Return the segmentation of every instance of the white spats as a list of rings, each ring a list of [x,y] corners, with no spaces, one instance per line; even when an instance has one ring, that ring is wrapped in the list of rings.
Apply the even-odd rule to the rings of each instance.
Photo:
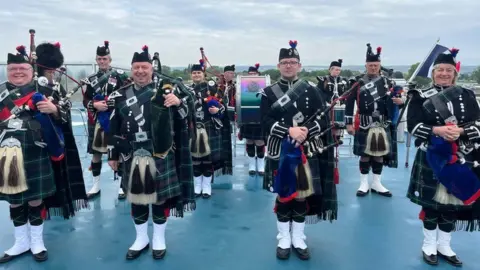
[[[447,256],[447,257],[456,256],[456,253],[452,250],[450,245],[451,241],[451,233],[448,233],[441,230],[438,230],[437,249],[441,254]]]
[[[296,248],[302,249],[302,250],[307,248],[307,246],[305,242],[306,238],[306,236],[304,233],[305,223],[300,223],[293,221],[292,222],[292,245]]]
[[[362,193],[367,193],[369,191],[368,174],[360,174],[360,186],[358,190],[359,191],[364,192]]]
[[[135,224],[136,233],[136,237],[135,241],[131,247],[128,249],[135,251],[139,251],[146,247],[149,243],[148,230],[148,221],[144,223],[139,225]]]
[[[95,194],[99,192],[100,190],[100,176],[97,176],[93,177],[93,185],[89,192],[87,193],[90,194]]]
[[[373,179],[372,183],[371,188],[372,189],[380,193],[385,193],[390,191],[384,187],[381,183],[381,175],[377,174],[373,174]]]
[[[256,168],[257,162],[256,157],[248,157],[249,168],[249,172],[256,172],[257,170],[257,166]]]
[[[165,235],[165,231],[167,223],[166,221],[164,224],[159,224],[153,223],[154,229],[153,237],[152,242],[153,246],[153,250],[158,250],[156,251],[165,250],[166,248]]]
[[[424,239],[423,241],[422,250],[427,256],[436,255],[437,255],[437,230],[428,230],[424,228],[423,229]]]
[[[277,227],[278,231],[277,240],[279,241],[277,246],[283,249],[290,249],[292,242],[290,232],[290,222],[281,222],[277,221]]]
[[[38,254],[42,252],[43,251],[47,251],[47,250],[44,245],[43,238],[43,228],[44,224],[38,226],[34,226],[30,225],[30,247],[32,254]]]
[[[198,195],[201,194],[202,190],[202,182],[203,176],[197,176],[199,177],[194,177],[194,193]]]
[[[257,156],[257,169],[259,173],[264,173],[265,171],[265,158],[258,158]]]
[[[4,253],[11,256],[13,256],[19,255],[29,250],[30,248],[29,234],[28,230],[28,226],[26,223],[25,225],[17,227],[15,227],[15,231],[14,234],[15,238],[15,242],[13,246]]]
[[[202,193],[204,194],[211,195],[211,184],[212,176],[208,176],[210,177],[203,176],[202,183]]]

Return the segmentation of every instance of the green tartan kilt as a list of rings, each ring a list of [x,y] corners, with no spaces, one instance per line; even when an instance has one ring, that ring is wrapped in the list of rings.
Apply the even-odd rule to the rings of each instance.
[[[6,201],[11,204],[23,204],[34,200],[43,199],[52,195],[56,192],[56,188],[51,161],[48,153],[47,148],[42,148],[34,144],[34,140],[39,140],[40,136],[39,134],[32,131],[17,131],[13,132],[10,132],[5,135],[5,139],[13,137],[19,140],[22,144],[22,152],[23,156],[26,180],[28,188],[26,191],[18,194],[4,194],[0,193],[0,201]]]
[[[203,162],[210,163],[214,164],[222,161],[222,131],[223,127],[220,129],[216,129],[212,120],[207,120],[209,121],[202,122],[208,135],[208,141],[211,152],[208,156],[201,158],[192,157],[192,162]],[[197,139],[199,134],[197,130]],[[192,142],[192,146],[193,144],[196,142]],[[197,121],[197,126],[199,123]]]
[[[439,211],[460,211],[469,209],[473,206],[452,205],[448,204],[449,205],[439,203],[434,200],[434,197],[439,183],[428,163],[426,156],[426,152],[420,149],[418,149],[412,167],[411,175],[407,195],[410,201],[421,206],[433,209]]]
[[[365,130],[361,128],[359,128],[359,129],[355,131],[354,140],[354,144],[353,151],[354,155],[364,157],[368,157],[371,156],[365,153],[365,152],[367,145],[367,143],[368,129]],[[396,146],[394,149],[392,142],[392,135],[390,131],[390,127],[385,129],[387,137],[386,139],[388,142],[390,147],[389,148],[389,153],[385,156],[387,157],[396,156]]]
[[[265,140],[265,136],[263,136],[262,131],[262,126],[259,124],[246,124],[241,126],[240,127],[240,136],[242,139],[257,140]]]
[[[155,182],[155,188],[157,195],[157,202],[163,202],[177,197],[181,195],[181,185],[178,178],[176,168],[175,155],[173,150],[171,150],[164,159],[154,157],[157,171],[157,174],[154,180]],[[121,163],[123,165],[122,174],[122,188],[126,195],[130,189],[129,183],[129,179],[133,157],[128,160]]]

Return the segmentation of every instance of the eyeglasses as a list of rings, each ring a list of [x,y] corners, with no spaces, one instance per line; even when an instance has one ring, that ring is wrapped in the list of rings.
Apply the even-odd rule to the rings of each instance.
[[[30,70],[33,68],[28,68],[22,67],[18,68],[8,67],[7,70],[9,72],[16,72],[14,71],[25,72]]]
[[[280,62],[279,64],[283,66],[290,65],[292,66],[297,65],[300,63],[296,61],[286,61],[284,62]]]

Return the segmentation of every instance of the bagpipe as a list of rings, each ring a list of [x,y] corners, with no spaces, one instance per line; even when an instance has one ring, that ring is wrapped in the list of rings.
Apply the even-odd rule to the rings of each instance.
[[[475,168],[479,166],[478,161],[470,162],[457,154],[459,149],[457,141],[448,141],[441,137],[432,135],[430,137],[426,153],[427,161],[431,168],[439,183],[445,187],[446,192],[437,192],[434,198],[437,202],[445,204],[460,204],[459,200],[464,205],[469,205],[474,203],[480,196],[480,180],[471,167]],[[455,125],[450,122],[445,125]],[[452,199],[450,195],[455,196]]]
[[[282,140],[278,169],[274,177],[274,184],[273,188],[275,193],[279,194],[279,200],[283,202],[289,201],[297,197],[301,191],[307,191],[313,184],[307,157],[312,157],[316,154],[321,154],[333,147],[343,144],[343,140],[339,139],[328,145],[323,145],[322,140],[319,138],[324,135],[332,129],[338,128],[339,123],[331,123],[327,129],[323,130],[313,142],[307,142],[299,143],[288,136]],[[346,99],[360,82],[356,82],[351,88],[346,91],[339,97],[332,101],[330,105],[324,108],[320,108],[298,127],[305,126],[315,120],[326,117],[336,104]],[[334,170],[334,182],[337,184],[339,180],[338,166]]]
[[[153,156],[161,158],[165,158],[168,153],[173,145],[173,140],[174,128],[172,120],[172,109],[164,106],[165,99],[164,96],[174,92],[174,87],[169,79],[162,79],[162,88],[157,90],[155,94],[152,98],[152,103],[156,104],[160,110],[155,112],[155,119],[152,120],[153,130],[153,139],[154,151]]]

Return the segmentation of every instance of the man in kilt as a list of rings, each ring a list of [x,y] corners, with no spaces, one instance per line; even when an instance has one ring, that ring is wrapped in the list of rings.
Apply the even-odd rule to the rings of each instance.
[[[108,125],[108,115],[113,110],[114,104],[111,98],[107,104],[107,98],[111,93],[120,88],[127,82],[128,76],[123,70],[117,69],[112,69],[111,64],[112,58],[110,52],[109,41],[105,41],[103,46],[98,46],[96,52],[96,60],[99,70],[98,72],[90,75],[85,79],[88,83],[85,91],[83,103],[88,112],[88,142],[87,149],[88,153],[92,155],[91,169],[93,178],[93,186],[87,193],[89,198],[93,198],[100,194],[100,177],[102,166],[102,155],[107,153],[107,149],[105,131]],[[119,190],[119,199],[126,198],[121,187]]]
[[[48,253],[43,241],[43,221],[46,217],[45,200],[49,202],[49,210],[55,208],[61,211],[51,211],[66,218],[73,214],[74,209],[70,208],[76,199],[85,202],[86,194],[72,189],[72,184],[82,184],[77,177],[77,182],[70,182],[71,178],[62,180],[55,170],[66,165],[64,160],[68,151],[69,141],[74,139],[66,134],[66,143],[67,149],[63,149],[59,143],[45,134],[55,127],[63,127],[70,122],[65,107],[58,105],[59,95],[48,85],[48,79],[33,80],[37,65],[32,66],[24,46],[18,46],[16,55],[8,53],[7,68],[8,83],[0,85],[0,91],[9,93],[1,100],[0,124],[0,168],[3,174],[0,178],[0,200],[8,202],[10,206],[10,214],[15,230],[15,243],[0,259],[0,264],[10,261],[16,257],[31,251],[35,260],[40,262],[48,259]],[[63,56],[58,47],[50,44],[41,44],[33,54],[39,55],[37,61],[45,67],[59,67],[63,62]],[[34,103],[33,98],[35,93],[43,95],[44,99]],[[53,148],[49,148],[56,143],[59,156],[49,151]],[[42,118],[48,120],[54,126],[47,126],[40,123]],[[71,191],[70,195],[64,194]],[[46,73],[40,69],[40,73]]]
[[[148,47],[144,45],[142,53],[134,53],[132,60],[132,75],[134,83],[124,87],[112,93],[109,98],[115,100],[115,106],[112,112],[108,139],[109,159],[108,163],[113,170],[117,170],[120,162],[123,168],[122,186],[127,196],[127,200],[132,203],[132,214],[136,232],[136,240],[126,253],[126,260],[132,260],[138,258],[142,252],[148,250],[150,242],[147,232],[148,227],[149,205],[151,205],[154,230],[152,241],[153,259],[162,259],[166,254],[165,231],[168,217],[171,213],[178,217],[183,217],[184,210],[195,210],[195,199],[193,193],[193,173],[189,141],[187,117],[188,107],[174,93],[172,85],[163,79],[161,89],[155,89],[152,80],[153,67],[151,58],[148,52]]]
[[[60,68],[63,64],[64,58],[60,48],[60,43],[42,43],[36,47],[37,65],[38,76],[43,76],[48,79],[48,87],[45,87],[43,93],[47,96],[52,96],[58,103],[58,112],[63,121],[58,125],[61,129],[63,134],[65,146],[65,154],[63,159],[59,160],[52,160],[52,164],[55,178],[56,191],[54,195],[44,199],[45,207],[47,211],[47,215],[62,216],[67,219],[72,216],[81,209],[88,208],[87,197],[85,189],[82,166],[72,127],[71,114],[70,110],[72,106],[71,101],[66,98],[67,93],[64,87],[60,83],[61,76],[56,76],[56,69]]]
[[[231,126],[226,109],[227,107],[226,98],[221,90],[213,80],[207,82],[199,80],[194,84],[196,128],[196,136],[191,145],[191,149],[194,173],[195,193],[196,197],[201,196],[206,199],[211,197],[213,177],[225,174],[232,174]],[[192,78],[195,71],[198,75],[199,69],[205,70],[201,65],[192,65]]]
[[[354,154],[360,157],[359,163],[360,171],[360,185],[356,194],[361,197],[367,195],[370,190],[374,193],[391,198],[392,193],[381,184],[381,176],[384,164],[390,167],[397,167],[397,162],[396,140],[391,138],[396,131],[392,126],[393,111],[395,104],[389,94],[389,91],[393,84],[391,80],[380,74],[381,66],[380,59],[381,47],[378,47],[376,54],[372,52],[371,44],[367,44],[366,63],[366,74],[356,78],[356,82],[352,82],[354,87],[353,91],[349,96],[346,102],[345,111],[345,122],[347,131],[350,135],[354,135]],[[369,184],[368,177],[371,166],[374,178],[370,186]],[[357,113],[354,120],[354,109],[355,103],[357,106]]]
[[[264,136],[262,132],[262,128],[261,124],[244,124],[240,126],[239,136],[238,134],[239,140],[246,139],[246,151],[248,156],[249,164],[249,174],[254,175],[257,171],[259,175],[264,175],[265,167],[265,141]],[[258,63],[254,66],[250,66],[248,71],[248,75],[259,76],[260,74],[259,70],[260,65]]]
[[[336,220],[338,212],[336,186],[333,179],[333,151],[331,147],[324,148],[322,144],[331,144],[333,140],[332,134],[329,130],[322,134],[322,130],[326,130],[329,122],[328,115],[324,117],[315,116],[317,109],[325,109],[326,104],[315,84],[299,79],[297,74],[301,69],[300,57],[296,47],[296,42],[290,41],[290,48],[280,48],[278,67],[282,76],[278,82],[265,88],[262,92],[261,107],[261,112],[263,127],[267,137],[267,152],[264,183],[264,189],[278,194],[275,204],[275,211],[277,216],[278,242],[276,256],[280,259],[288,259],[292,245],[300,260],[308,260],[310,256],[304,232],[305,223],[315,223],[321,220]],[[306,121],[313,116],[313,120]]]
[[[448,53],[440,54],[433,63],[432,76],[432,87],[423,90],[411,89],[408,93],[411,97],[407,113],[407,129],[416,138],[415,144],[418,148],[413,165],[407,195],[412,202],[422,207],[419,217],[423,222],[423,230],[424,238],[422,247],[423,259],[428,264],[434,265],[438,264],[438,255],[454,266],[461,266],[462,263],[450,246],[451,238],[451,232],[455,230],[463,230],[467,231],[480,230],[480,203],[478,199],[480,195],[480,170],[471,166],[480,162],[480,152],[475,145],[480,142],[480,109],[474,91],[455,85],[458,78],[458,68],[456,58],[458,49],[453,49]],[[444,156],[437,155],[441,151],[448,154]],[[452,152],[452,143],[455,147]]]

